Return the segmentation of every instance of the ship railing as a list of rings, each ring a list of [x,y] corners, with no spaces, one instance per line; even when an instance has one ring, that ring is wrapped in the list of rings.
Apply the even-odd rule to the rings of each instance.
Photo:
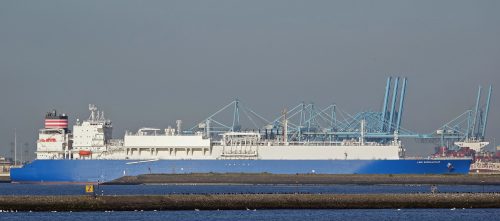
[[[426,157],[418,156],[405,156],[401,158],[403,159],[418,160],[448,160],[451,158],[441,157],[434,157],[430,156]],[[469,157],[453,157],[453,159],[472,159]]]
[[[287,142],[265,141],[261,141],[260,143],[259,141],[259,146],[387,146],[390,144],[384,144],[373,142],[368,143],[368,142],[362,144],[358,142],[339,142],[319,141],[315,141],[297,142],[299,141],[291,142]]]
[[[259,155],[255,152],[253,153],[227,153],[221,154],[221,156],[228,157],[233,157],[240,156],[244,157],[255,156],[255,157]]]
[[[111,146],[115,147],[119,147],[124,145],[124,140],[122,139],[111,139],[109,140],[108,141],[108,145]]]
[[[221,154],[219,158],[218,156],[218,159],[256,159],[258,158],[258,154],[257,153],[251,154],[238,154],[232,153],[234,154],[228,153],[224,153],[226,154]]]
[[[142,137],[146,136],[151,136],[155,137],[156,136],[170,136],[168,137],[175,136],[184,136],[199,137],[203,137],[203,135],[202,134],[182,133],[184,134],[172,134],[174,135],[167,134],[163,132],[155,133],[157,134],[151,133],[146,133],[140,134],[142,133],[136,133],[128,131],[124,134],[127,136],[140,136]]]

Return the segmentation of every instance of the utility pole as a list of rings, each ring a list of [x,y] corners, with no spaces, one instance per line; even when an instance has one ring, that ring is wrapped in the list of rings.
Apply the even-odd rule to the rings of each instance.
[[[11,142],[10,145],[11,149],[10,150],[10,155],[12,161],[14,157],[14,142]]]
[[[29,143],[28,142],[24,143],[25,148],[24,149],[24,151],[25,161],[29,161],[30,156],[29,155],[29,149],[28,151],[29,147]]]
[[[23,164],[27,159],[27,157],[25,153],[27,152],[28,145],[29,145],[26,141],[22,147],[21,148],[20,162],[22,166]]]
[[[14,164],[16,167],[17,163],[17,132],[15,128],[14,130]]]
[[[24,150],[23,146],[21,146],[20,153],[21,154],[20,157],[20,163],[22,166],[23,162],[23,154]]]

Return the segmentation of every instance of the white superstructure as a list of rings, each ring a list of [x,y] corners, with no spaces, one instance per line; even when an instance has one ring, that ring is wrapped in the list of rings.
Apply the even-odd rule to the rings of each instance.
[[[176,129],[169,127],[165,129],[151,128],[141,128],[135,133],[127,132],[122,140],[118,139],[112,139],[112,128],[111,121],[105,119],[103,113],[98,111],[96,107],[91,104],[90,108],[91,114],[88,120],[76,123],[73,128],[73,133],[58,134],[57,131],[41,131],[40,138],[53,135],[57,140],[61,139],[62,143],[58,143],[51,146],[45,146],[41,144],[38,147],[39,158],[48,159],[104,159],[158,160],[165,159],[209,159],[213,160],[224,159],[309,160],[340,160],[363,159],[367,160],[382,159],[399,159],[405,154],[400,142],[397,138],[389,144],[382,145],[377,143],[367,142],[363,139],[338,142],[325,141],[321,142],[290,142],[282,137],[277,137],[273,139],[263,139],[260,133],[254,132],[229,132],[221,134],[221,140],[213,140],[205,133],[201,132],[194,134],[182,134],[181,121],[177,121]],[[73,145],[64,145],[63,143],[69,143],[70,137]]]
[[[104,112],[98,112],[96,105],[89,105],[89,109],[91,113],[88,120],[81,122],[78,119],[73,128],[73,156],[78,158],[85,153],[85,156],[90,156],[90,153],[99,153],[106,152],[111,140],[112,136],[112,125],[110,120],[106,120],[104,116]]]
[[[68,158],[70,157],[71,141],[71,134],[68,128],[68,117],[64,114],[58,115],[55,110],[47,113],[45,117],[45,127],[39,130],[39,137],[37,141],[37,148],[36,155],[37,159],[57,159]]]
[[[69,138],[69,134],[63,129],[40,129],[39,134],[39,138],[37,141],[37,150],[36,154],[38,159],[57,159],[66,158],[68,155],[68,151],[69,147],[68,144]]]

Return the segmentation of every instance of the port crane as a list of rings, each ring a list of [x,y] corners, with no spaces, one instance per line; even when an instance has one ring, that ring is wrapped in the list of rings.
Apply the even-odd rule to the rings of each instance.
[[[466,146],[478,151],[488,144],[485,140],[486,129],[491,100],[492,86],[489,86],[486,100],[481,104],[482,87],[479,87],[475,108],[466,111],[437,129],[430,133],[418,133],[402,127],[405,100],[408,82],[407,78],[397,77],[388,77],[386,82],[382,108],[378,111],[364,111],[351,114],[341,109],[335,104],[331,104],[323,108],[319,108],[313,103],[301,102],[295,106],[287,108],[274,118],[269,120],[242,103],[238,98],[234,100],[195,125],[188,132],[201,132],[209,137],[218,136],[222,133],[230,131],[242,131],[242,117],[246,120],[250,129],[243,130],[258,131],[268,138],[284,139],[288,141],[316,141],[341,142],[347,140],[361,140],[371,142],[385,143],[400,139],[415,139],[420,142],[434,143],[442,146],[447,145]],[[232,121],[226,123],[231,117]]]

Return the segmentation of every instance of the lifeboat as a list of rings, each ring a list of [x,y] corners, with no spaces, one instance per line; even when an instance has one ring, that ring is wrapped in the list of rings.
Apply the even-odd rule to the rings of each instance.
[[[80,156],[90,156],[92,152],[89,150],[80,150],[79,153]]]

